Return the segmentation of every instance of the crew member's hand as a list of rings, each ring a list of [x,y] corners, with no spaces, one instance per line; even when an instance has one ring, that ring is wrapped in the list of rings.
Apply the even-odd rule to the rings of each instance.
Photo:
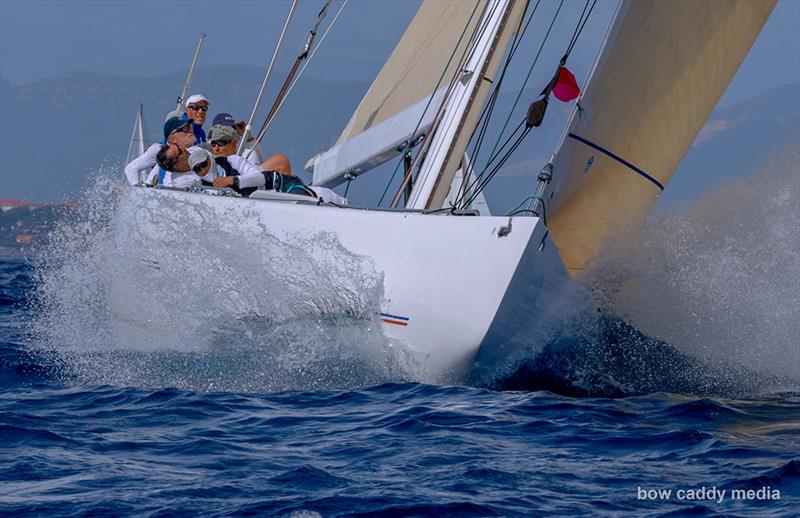
[[[223,188],[228,187],[232,187],[234,183],[234,176],[226,176],[224,177],[220,177],[213,180],[213,185],[216,187]]]

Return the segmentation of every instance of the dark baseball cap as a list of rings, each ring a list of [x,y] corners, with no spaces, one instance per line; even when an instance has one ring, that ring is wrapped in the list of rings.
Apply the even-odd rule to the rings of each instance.
[[[214,118],[212,122],[212,126],[216,125],[220,125],[233,127],[236,122],[232,115],[228,113],[218,113]]]
[[[167,139],[173,132],[186,126],[192,124],[193,120],[191,119],[184,119],[177,117],[170,117],[165,123],[163,128],[164,138]]]

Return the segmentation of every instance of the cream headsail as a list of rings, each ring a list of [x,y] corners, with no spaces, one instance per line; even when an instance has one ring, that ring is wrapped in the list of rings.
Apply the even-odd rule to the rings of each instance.
[[[353,114],[334,147],[310,160],[305,169],[314,172],[314,184],[332,187],[342,182],[346,173],[360,174],[399,154],[398,148],[405,142],[429,131],[448,85],[453,81],[477,33],[481,32],[480,24],[487,8],[504,10],[504,30],[498,35],[492,60],[485,68],[485,76],[494,75],[510,37],[517,28],[527,5],[527,0],[510,0],[506,2],[488,2],[484,0],[425,0],[394,50]],[[474,104],[478,113],[491,83],[486,82],[476,97]],[[468,141],[471,132],[468,122],[476,122],[478,114],[470,111],[463,133]],[[459,157],[450,175],[458,168]]]
[[[349,169],[359,169],[363,171],[397,155],[397,144],[411,137],[424,112],[426,116],[416,134],[428,130],[442,96],[438,95],[429,105],[428,101],[439,83],[440,89],[449,84],[458,69],[459,62],[478,23],[485,0],[426,0],[422,4],[400,40],[355,111],[333,148],[311,160],[306,168],[314,171],[314,184],[333,186],[343,181],[342,176]],[[361,164],[382,151],[384,155],[377,163]],[[351,146],[345,145],[358,135],[364,135]]]
[[[715,0],[711,1],[626,1],[621,4],[604,46],[553,160],[553,178],[548,205],[548,226],[567,266],[573,274],[579,274],[609,240],[638,228],[650,211],[751,47],[774,6],[774,0]]]

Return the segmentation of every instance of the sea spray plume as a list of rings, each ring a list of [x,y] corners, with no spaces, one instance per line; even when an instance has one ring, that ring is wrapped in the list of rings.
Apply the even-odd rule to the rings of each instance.
[[[67,382],[120,384],[143,386],[174,386],[198,390],[265,391],[310,388],[358,386],[407,379],[418,364],[399,344],[387,343],[374,316],[382,297],[382,276],[367,259],[350,254],[331,236],[309,230],[305,235],[279,238],[262,229],[249,229],[235,223],[248,220],[248,214],[235,214],[230,218],[215,218],[205,211],[199,195],[161,204],[133,202],[129,192],[113,189],[114,180],[98,181],[87,193],[77,222],[63,222],[53,232],[51,241],[37,265],[38,293],[34,335],[60,380]]]
[[[666,341],[683,353],[716,365],[744,366],[765,376],[784,378],[788,390],[795,390],[800,382],[800,236],[800,180],[796,154],[790,154],[779,165],[746,179],[739,180],[709,195],[707,199],[671,215],[654,215],[636,240],[611,252],[605,262],[591,274],[591,282],[609,310],[646,333]]]
[[[581,278],[576,295],[569,298],[574,311],[556,311],[550,316],[546,333],[531,334],[529,356],[487,384],[500,389],[549,390],[561,394],[585,396],[615,396],[661,391],[707,396],[749,397],[759,393],[796,390],[800,383],[800,218],[797,206],[800,193],[797,152],[790,152],[762,173],[736,182],[673,215],[655,214],[639,234],[617,242],[605,252],[604,260]]]
[[[704,362],[679,351],[669,344],[644,334],[628,323],[610,314],[599,312],[575,327],[566,327],[548,341],[540,353],[519,363],[513,371],[493,381],[488,387],[501,390],[544,390],[563,395],[581,397],[619,397],[656,392],[666,392],[708,397],[747,397],[770,390],[783,380],[772,377],[765,378],[744,367]]]

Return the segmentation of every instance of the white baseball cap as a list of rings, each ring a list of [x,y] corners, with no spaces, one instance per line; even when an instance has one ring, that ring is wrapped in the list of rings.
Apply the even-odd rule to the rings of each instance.
[[[208,151],[204,149],[200,148],[195,148],[188,158],[188,163],[190,168],[194,169],[194,167],[208,160],[212,160],[213,158],[212,154]]]
[[[197,103],[203,101],[210,104],[210,103],[206,97],[201,94],[192,94],[186,101],[186,105]]]

